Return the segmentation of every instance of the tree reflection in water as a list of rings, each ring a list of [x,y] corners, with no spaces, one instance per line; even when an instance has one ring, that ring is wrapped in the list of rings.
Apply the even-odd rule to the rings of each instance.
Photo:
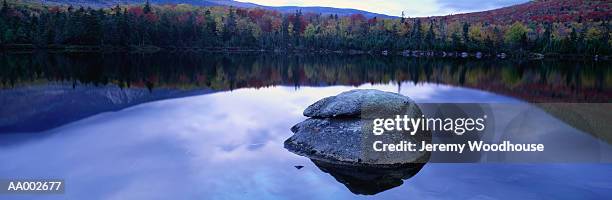
[[[294,86],[357,85],[368,83],[410,82],[417,83],[437,83],[474,88],[511,96],[531,102],[608,102],[612,97],[612,73],[609,63],[594,62],[546,61],[522,61],[412,58],[399,57],[319,55],[209,54],[186,53],[182,54],[170,53],[144,54],[60,54],[39,53],[35,54],[0,54],[0,87],[13,87],[47,81],[67,81],[77,84],[81,83],[98,85],[115,84],[121,87],[176,88],[184,89],[195,88],[204,88],[216,90],[231,90],[239,88],[258,88],[279,85],[290,85]]]

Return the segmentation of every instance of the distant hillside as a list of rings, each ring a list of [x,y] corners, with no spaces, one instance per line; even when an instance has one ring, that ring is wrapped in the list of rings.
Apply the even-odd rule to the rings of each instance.
[[[373,13],[361,10],[341,8],[323,7],[310,7],[284,6],[278,7],[258,5],[259,4],[241,2],[230,0],[150,0],[151,3],[156,4],[188,4],[198,6],[231,6],[245,8],[255,8],[255,7],[273,10],[286,13],[293,12],[300,10],[305,13],[320,13],[324,15],[335,14],[342,16],[346,16],[354,14],[361,14],[369,18],[375,17],[394,18],[396,17],[381,14]],[[145,0],[46,0],[45,3],[56,4],[65,4],[94,7],[109,7],[121,4],[142,4]]]
[[[348,16],[354,14],[359,14],[363,15],[368,18],[376,17],[391,18],[397,18],[395,17],[382,14],[373,13],[361,10],[344,8],[320,7],[310,7],[288,6],[275,7],[269,6],[264,6],[256,4],[250,3],[239,2],[231,0],[209,0],[207,1],[216,4],[233,6],[237,7],[250,8],[256,7],[274,10],[287,13],[290,12],[294,12],[297,10],[301,10],[305,13],[320,13],[324,15],[335,14],[342,16]]]
[[[584,20],[593,21],[608,20],[612,11],[612,1],[608,0],[536,0],[525,3],[507,7],[487,11],[436,17],[433,18],[444,18],[451,21],[472,22],[479,22],[495,24],[511,24],[518,21],[523,22],[579,22]]]
[[[146,0],[44,0],[45,3],[54,4],[63,4],[77,6],[92,7],[96,8],[103,7],[109,7],[117,5],[134,4],[143,4]],[[213,1],[201,0],[150,0],[151,3],[158,4],[189,4],[199,6],[219,6],[223,4],[214,3]]]
[[[354,12],[366,12],[348,9],[323,8],[283,7],[266,7],[262,8],[258,5],[227,0],[209,1],[150,0],[156,3],[179,3],[191,2],[197,5],[231,5],[235,7],[219,6],[207,7],[186,5],[176,6],[142,4],[134,0],[114,1],[86,0],[80,1],[54,0],[45,1],[46,5],[72,2],[76,9],[63,6],[41,6],[41,1],[29,0],[20,0],[16,4],[13,0],[0,8],[0,50],[15,51],[19,50],[46,49],[73,51],[149,51],[190,49],[196,51],[259,51],[263,50],[303,52],[312,51],[328,53],[337,52],[396,54],[419,56],[424,55],[456,56],[497,57],[504,58],[508,53],[515,57],[538,59],[545,57],[577,58],[591,55],[596,59],[607,59],[612,50],[610,1],[585,1],[577,0],[535,1],[489,11],[427,18],[402,19],[398,18],[370,18],[364,14],[342,15]],[[105,9],[77,8],[76,2],[82,6],[109,6]],[[311,13],[338,13],[338,15],[320,15]],[[124,6],[107,8],[119,3]]]

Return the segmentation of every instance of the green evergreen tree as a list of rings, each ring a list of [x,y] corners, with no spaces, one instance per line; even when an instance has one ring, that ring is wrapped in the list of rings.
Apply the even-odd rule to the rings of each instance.
[[[229,42],[236,34],[236,21],[235,12],[233,7],[230,7],[229,11],[228,16],[225,21],[225,25],[223,31],[223,41],[225,42]]]
[[[412,29],[411,34],[410,40],[411,46],[417,49],[421,49],[422,40],[421,25],[421,21],[418,17],[414,22]]]
[[[146,14],[150,13],[151,11],[151,6],[149,0],[146,0],[145,4],[143,8],[143,12]]]
[[[469,48],[470,41],[469,32],[470,24],[466,22],[464,22],[462,28],[463,43],[465,47],[465,48]]]
[[[427,48],[433,49],[435,44],[436,44],[436,36],[433,27],[433,23],[430,23],[429,28],[426,34],[425,40],[426,42]]]

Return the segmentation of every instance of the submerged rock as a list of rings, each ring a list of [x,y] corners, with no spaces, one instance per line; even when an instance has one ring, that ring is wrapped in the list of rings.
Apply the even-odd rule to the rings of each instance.
[[[312,117],[290,128],[294,135],[285,141],[285,147],[292,152],[312,159],[328,163],[335,163],[345,165],[377,167],[382,168],[395,167],[413,163],[424,163],[428,161],[430,153],[417,151],[374,151],[373,144],[378,141],[384,144],[399,144],[403,142],[410,142],[416,144],[418,149],[423,141],[431,142],[431,132],[418,132],[413,136],[407,131],[386,131],[381,135],[373,135],[374,119],[379,118],[393,118],[397,115],[406,115],[410,117],[421,117],[422,113],[416,103],[409,98],[399,94],[374,90],[353,90],[322,99],[309,106],[304,112],[305,116]]]
[[[534,60],[539,60],[544,59],[544,55],[539,53],[530,53],[528,56],[529,59]]]

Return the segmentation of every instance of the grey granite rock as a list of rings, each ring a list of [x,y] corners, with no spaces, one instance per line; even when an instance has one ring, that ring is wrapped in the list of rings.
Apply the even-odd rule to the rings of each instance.
[[[358,117],[370,119],[378,117],[403,113],[406,111],[413,111],[416,104],[409,98],[400,94],[371,89],[361,89],[344,92],[338,95],[324,98],[316,102],[305,109],[303,114],[308,117],[318,118],[341,117]]]
[[[431,142],[431,132],[417,132],[415,136],[406,131],[386,131],[381,135],[373,135],[373,122],[375,118],[393,117],[397,115],[407,115],[411,117],[421,117],[421,112],[417,105],[409,98],[398,94],[373,90],[352,90],[333,97],[327,97],[308,107],[304,113],[311,118],[297,124],[290,129],[295,134],[285,141],[285,148],[299,155],[305,156],[311,159],[332,163],[339,163],[345,165],[368,166],[374,166],[378,167],[403,165],[409,163],[425,163],[429,158],[429,152],[410,151],[382,152],[374,151],[373,145],[376,140],[388,144],[397,144],[403,141],[419,144],[418,149],[422,141]]]

